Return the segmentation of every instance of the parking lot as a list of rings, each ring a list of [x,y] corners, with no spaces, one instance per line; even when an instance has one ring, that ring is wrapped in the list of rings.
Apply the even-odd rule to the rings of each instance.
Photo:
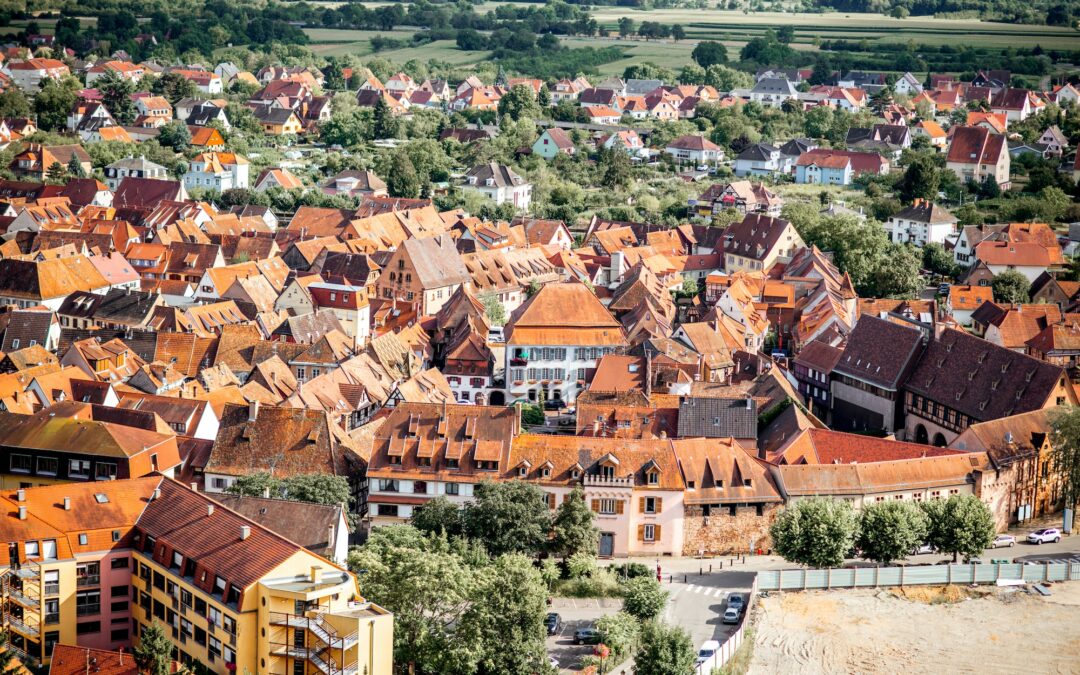
[[[580,668],[581,658],[593,653],[594,645],[573,645],[573,635],[576,630],[592,627],[597,619],[605,615],[619,612],[622,604],[620,599],[592,599],[554,598],[550,611],[558,613],[563,621],[562,627],[556,635],[548,637],[547,642],[548,653],[559,661],[560,672],[569,672]]]

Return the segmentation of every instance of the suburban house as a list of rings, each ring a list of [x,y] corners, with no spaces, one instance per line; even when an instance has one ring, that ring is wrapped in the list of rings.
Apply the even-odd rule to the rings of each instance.
[[[547,160],[553,159],[560,154],[573,155],[576,149],[572,140],[565,130],[556,127],[552,127],[544,130],[533,144],[532,153]]]
[[[691,199],[689,204],[699,216],[708,218],[721,213],[727,209],[733,209],[744,215],[751,213],[762,213],[772,216],[779,216],[783,203],[783,199],[770,191],[762,184],[744,180],[713,184],[696,199]]]
[[[931,201],[916,199],[914,203],[888,219],[886,226],[891,241],[899,243],[911,243],[919,247],[932,243],[944,244],[955,233],[958,220],[953,214]]]
[[[466,175],[466,183],[461,187],[464,190],[477,192],[498,204],[511,203],[515,208],[527,211],[531,202],[532,190],[532,185],[508,166],[491,162],[473,167]]]
[[[245,188],[249,186],[249,163],[247,159],[234,153],[218,152],[209,152],[196,155],[191,161],[188,168],[183,177],[184,186],[189,189],[198,188],[213,190],[220,192],[235,188]]]
[[[381,300],[402,300],[416,304],[421,314],[430,316],[435,314],[462,284],[469,284],[470,277],[452,238],[446,234],[434,237],[414,238],[406,240],[388,259],[379,278],[377,293]]]
[[[740,177],[749,176],[760,176],[771,175],[783,171],[780,149],[770,144],[761,142],[753,144],[744,149],[736,158],[734,169],[735,175]]]
[[[671,141],[665,148],[665,152],[673,157],[676,161],[697,164],[708,164],[722,161],[724,157],[723,149],[702,136],[698,135],[686,135]]]
[[[805,243],[792,224],[786,220],[758,213],[749,213],[739,222],[731,224],[725,231],[723,237],[724,268],[730,273],[739,270],[767,272],[775,263],[790,261],[796,249],[805,248]]]
[[[946,168],[954,172],[962,183],[972,182],[980,183],[987,179],[994,180],[1004,190],[1010,187],[1010,157],[1005,136],[991,133],[986,128],[961,126],[952,129],[952,139],[947,153]]]

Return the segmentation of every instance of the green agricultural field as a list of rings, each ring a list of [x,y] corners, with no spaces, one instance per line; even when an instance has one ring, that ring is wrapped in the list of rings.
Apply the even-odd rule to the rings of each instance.
[[[482,62],[490,57],[490,51],[465,51],[458,49],[455,42],[450,40],[440,40],[419,46],[379,52],[378,56],[394,62],[401,63],[414,59],[424,62],[435,60],[454,65],[466,65]]]

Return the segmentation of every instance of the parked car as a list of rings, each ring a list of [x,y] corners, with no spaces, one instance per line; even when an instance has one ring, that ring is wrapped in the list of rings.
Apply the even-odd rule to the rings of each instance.
[[[727,607],[733,607],[741,610],[745,608],[745,599],[741,594],[737,593],[732,593],[727,599]]]
[[[699,666],[712,658],[719,649],[720,645],[718,641],[712,640],[708,640],[703,643],[698,653],[695,666]]]
[[[722,623],[727,624],[737,624],[741,618],[742,612],[742,607],[734,607],[728,606],[723,615],[722,619]]]
[[[601,640],[601,635],[599,631],[594,628],[586,628],[575,631],[574,636],[574,644],[576,645],[599,644]]]
[[[1061,541],[1061,532],[1056,528],[1043,528],[1029,534],[1027,538],[1028,542],[1040,545],[1047,542],[1051,542],[1056,543]]]
[[[548,661],[549,665],[554,668],[559,668],[560,664],[559,660],[553,656],[549,656]]]
[[[950,290],[951,285],[948,283],[941,283],[938,288],[938,295],[948,295]]]
[[[966,556],[963,560],[964,564],[982,564],[981,558],[977,557],[972,557]]]
[[[934,547],[927,543],[923,543],[918,546],[912,551],[912,555],[919,555],[932,553],[935,551]]]
[[[566,402],[561,399],[549,399],[544,402],[544,410],[560,410],[566,407]]]
[[[699,172],[705,172],[709,171],[710,167],[708,164],[697,165],[696,170]]]
[[[545,622],[548,635],[554,635],[558,634],[562,627],[562,623],[561,616],[557,613],[548,613],[546,617]]]
[[[991,545],[991,548],[1007,547],[1011,547],[1015,545],[1016,539],[1014,536],[1006,534],[1000,534],[995,537]]]

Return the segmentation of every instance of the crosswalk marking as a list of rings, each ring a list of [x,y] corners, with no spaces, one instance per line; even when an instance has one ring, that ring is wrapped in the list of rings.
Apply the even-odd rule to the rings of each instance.
[[[687,587],[687,591],[695,593],[699,592],[699,588],[694,585],[690,585]]]

